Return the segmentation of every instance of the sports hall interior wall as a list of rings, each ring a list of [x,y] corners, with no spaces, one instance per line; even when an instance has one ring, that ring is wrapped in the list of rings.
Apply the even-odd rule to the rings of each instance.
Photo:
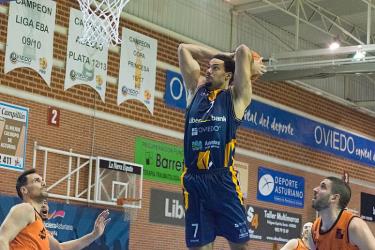
[[[150,132],[141,127],[137,128],[88,116],[66,109],[61,110],[60,128],[47,126],[47,106],[37,101],[26,100],[5,92],[0,94],[0,100],[30,108],[26,156],[26,165],[31,168],[34,140],[40,145],[88,155],[97,155],[134,162],[135,137],[140,136],[172,144],[178,146],[182,146],[182,140],[164,135]],[[37,73],[27,68],[17,69],[4,75],[4,59],[5,51],[0,51],[0,84],[22,92],[34,93],[33,95],[75,104],[93,110],[99,111],[182,133],[184,128],[184,112],[166,106],[163,99],[155,99],[154,117],[150,115],[146,108],[138,102],[128,101],[119,106],[116,104],[117,86],[108,83],[105,102],[104,104],[94,90],[84,85],[76,86],[64,92],[65,68],[53,66],[51,87],[47,86]],[[249,196],[245,203],[280,210],[285,210],[302,215],[303,222],[314,219],[315,214],[310,205],[312,194],[312,188],[318,184],[322,176],[263,160],[237,154],[237,160],[249,163],[248,190]],[[264,82],[260,81],[253,84],[253,91],[255,95],[284,105],[342,126],[349,130],[375,138],[375,119],[290,84],[282,82]],[[256,132],[240,128],[238,135],[238,146],[244,149],[337,174],[342,174],[343,170],[349,171],[351,178],[374,184],[375,169],[347,160],[281,140]],[[142,207],[131,227],[130,249],[185,249],[183,227],[149,223],[150,189],[154,188],[179,192],[180,186],[145,180],[144,185]],[[288,208],[255,200],[258,166],[267,167],[305,177],[305,209]],[[158,40],[158,60],[178,67],[177,48],[180,41],[126,20],[122,20],[121,25],[154,38]],[[49,160],[47,175],[47,184],[52,183],[67,173],[66,159],[53,155]],[[1,187],[1,194],[16,195],[15,182],[18,172],[0,169]],[[65,1],[58,1],[57,6],[56,24],[68,28],[70,6],[79,9],[78,5]],[[66,62],[67,36],[55,32],[54,41],[54,58]],[[359,211],[360,192],[375,194],[375,190],[359,185],[352,185],[353,195],[350,208]],[[118,77],[120,59],[118,54],[110,50],[108,60],[108,75]],[[156,90],[164,92],[165,78],[165,70],[157,67]],[[0,42],[6,44],[7,15],[0,14]],[[253,241],[250,245],[255,249],[272,249],[272,244]],[[227,249],[226,241],[220,240],[215,245],[216,249]],[[38,154],[37,171],[42,172],[42,155]],[[53,191],[63,193],[67,184],[62,184]],[[369,223],[371,230],[375,232],[375,223]],[[81,175],[83,183],[88,173]]]

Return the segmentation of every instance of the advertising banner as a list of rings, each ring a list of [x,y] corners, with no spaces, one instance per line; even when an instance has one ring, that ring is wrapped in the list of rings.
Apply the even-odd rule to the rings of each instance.
[[[135,162],[144,166],[144,179],[153,180],[166,183],[176,184],[180,184],[180,178],[183,168],[183,147],[179,147],[177,146],[139,137],[136,138],[135,155]]]
[[[375,195],[370,194],[362,192],[361,193],[361,201],[360,214],[362,219],[367,220],[365,221],[375,222]]]
[[[257,199],[259,200],[292,207],[303,208],[304,206],[304,178],[302,177],[289,174],[261,167],[258,167],[258,178]]]
[[[170,192],[162,190],[155,189],[151,189],[150,214],[149,218],[150,222],[157,223],[173,225],[184,226],[185,222],[185,217],[182,192]]]
[[[91,232],[96,219],[102,210],[96,208],[53,202],[49,202],[49,218],[45,223],[46,228],[60,243],[79,238]],[[123,212],[114,211],[110,211],[110,215],[111,221],[107,225],[103,235],[83,250],[99,250],[103,249],[112,250],[125,250],[129,249],[129,232],[130,226],[129,221],[123,221]],[[2,223],[12,206],[21,202],[18,197],[0,196],[0,224]]]
[[[247,218],[249,223],[249,227],[250,239],[275,243],[280,243],[284,244],[291,239],[300,237],[301,229],[302,225],[301,219],[301,215],[283,211],[279,211],[271,209],[265,208],[249,205],[247,208]]]
[[[166,73],[165,92],[165,96],[164,96],[166,104],[171,107],[175,107],[181,109],[185,109],[187,104],[186,101],[186,91],[181,74],[179,74],[169,70],[167,70]]]
[[[26,148],[27,135],[28,119],[29,110],[27,108],[3,102],[0,102],[0,167],[8,168],[14,170],[23,171],[25,166]]]
[[[242,127],[260,132],[281,139],[308,147],[314,150],[318,150],[351,160],[356,161],[361,164],[375,167],[375,142],[374,140],[347,130],[321,122],[309,117],[287,111],[258,100],[253,99],[245,112],[242,124]],[[186,109],[186,95],[181,74],[167,70],[166,81],[165,103],[169,106],[181,109]]]

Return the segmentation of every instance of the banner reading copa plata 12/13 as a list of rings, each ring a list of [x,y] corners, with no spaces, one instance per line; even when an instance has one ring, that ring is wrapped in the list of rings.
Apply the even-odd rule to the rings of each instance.
[[[93,45],[81,43],[78,39],[82,36],[83,28],[83,20],[82,22],[83,15],[81,11],[71,8],[70,13],[69,30],[67,52],[67,58],[65,79],[64,88],[66,90],[73,86],[80,84],[85,84],[95,89],[100,96],[103,102],[105,101],[105,96],[107,76],[108,45],[101,45],[93,44]]]
[[[33,69],[39,73],[48,86],[50,85],[51,75],[53,60],[53,39],[55,27],[56,1],[47,0],[28,1],[11,1],[9,5],[8,30],[4,70],[7,73],[15,68],[26,67]]]
[[[117,103],[119,105],[124,101],[131,99],[135,99],[140,101],[147,107],[151,114],[153,114],[154,104],[154,98],[156,75],[156,73],[157,40],[154,39],[129,29],[124,28],[122,32],[122,38],[120,66]]]

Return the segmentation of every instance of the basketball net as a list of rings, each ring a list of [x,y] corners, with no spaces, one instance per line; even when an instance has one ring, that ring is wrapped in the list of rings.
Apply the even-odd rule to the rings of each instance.
[[[110,45],[108,44],[116,45],[120,44],[122,41],[119,36],[119,26],[120,16],[124,7],[131,0],[78,0],[80,8],[83,13],[83,20],[84,28],[82,36],[80,38],[80,43],[88,44],[92,46],[99,45]]]
[[[136,207],[128,206],[126,206],[130,204],[133,202],[137,202],[141,200],[142,199],[130,198],[117,198],[117,205],[122,207],[123,211],[123,220],[126,221],[133,221],[136,219],[138,210]]]

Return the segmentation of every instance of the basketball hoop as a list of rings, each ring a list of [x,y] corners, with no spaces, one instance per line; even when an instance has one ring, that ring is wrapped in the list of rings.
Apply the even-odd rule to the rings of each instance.
[[[117,205],[122,207],[123,211],[123,220],[126,221],[133,221],[135,220],[137,216],[138,208],[131,203],[138,202],[142,199],[132,198],[117,198]]]
[[[84,28],[82,36],[80,38],[80,43],[88,44],[92,46],[99,45],[109,45],[107,44],[118,45],[123,41],[119,37],[119,26],[120,16],[124,7],[131,0],[78,0],[80,8],[83,13],[83,20]]]

